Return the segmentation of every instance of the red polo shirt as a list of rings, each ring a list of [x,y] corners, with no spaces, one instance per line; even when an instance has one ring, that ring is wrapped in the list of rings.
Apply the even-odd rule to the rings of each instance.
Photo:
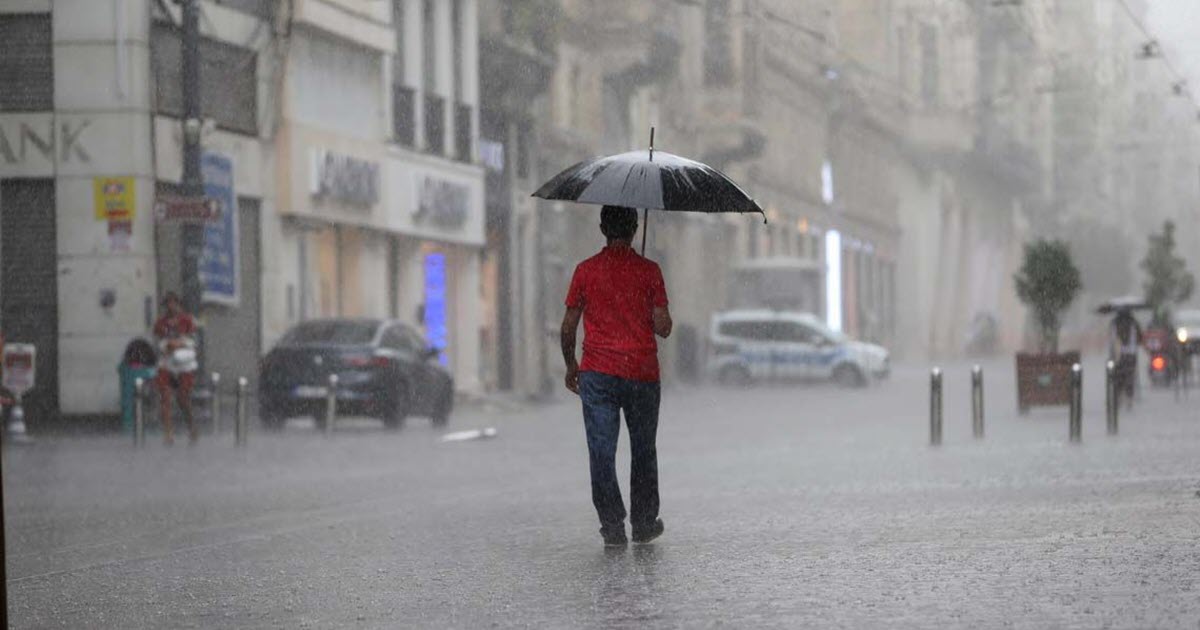
[[[579,370],[597,372],[637,381],[654,382],[660,380],[656,338],[653,331],[653,308],[667,306],[668,301],[661,271],[657,264],[637,254],[636,250],[626,246],[608,246],[596,255],[580,263],[575,270],[565,303],[568,308],[582,308],[584,325],[583,356]]]

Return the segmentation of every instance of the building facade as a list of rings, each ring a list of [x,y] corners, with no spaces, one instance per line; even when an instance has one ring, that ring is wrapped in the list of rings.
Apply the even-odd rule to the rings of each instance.
[[[204,331],[205,369],[255,379],[259,357],[294,323],[312,317],[397,317],[420,327],[441,352],[463,392],[481,388],[481,270],[485,240],[483,174],[477,158],[479,118],[477,7],[476,0],[399,0],[392,2],[202,0],[200,83],[205,184],[232,200],[221,223],[206,227],[201,263],[206,295],[199,317]],[[139,0],[64,1],[24,0],[0,6],[0,68],[11,81],[0,92],[0,229],[0,325],[8,341],[34,343],[38,349],[37,386],[26,399],[33,426],[59,418],[97,419],[115,415],[119,406],[117,366],[126,342],[148,333],[164,292],[180,290],[181,224],[156,216],[156,203],[178,195],[182,160],[179,8],[173,3]]]
[[[267,323],[269,340],[297,321],[315,317],[394,317],[418,326],[442,353],[461,390],[471,392],[481,389],[480,339],[484,334],[479,308],[484,237],[483,171],[477,162],[479,116],[477,6],[475,0],[406,0],[372,3],[303,0],[294,4],[282,88],[275,185],[279,193],[279,220],[273,240],[277,243],[276,307]]]

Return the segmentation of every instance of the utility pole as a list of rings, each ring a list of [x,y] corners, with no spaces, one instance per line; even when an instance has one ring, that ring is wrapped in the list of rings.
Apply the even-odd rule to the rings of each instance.
[[[200,66],[199,0],[177,0],[181,6],[182,82],[183,117],[182,126],[182,196],[194,199],[204,197],[204,184],[201,169],[201,136],[202,128]],[[182,225],[181,296],[185,310],[198,320],[200,315],[202,288],[199,272],[199,265],[204,239],[204,224],[188,221]],[[203,326],[196,331],[197,355],[200,373],[204,370],[206,362]]]
[[[182,193],[184,197],[199,198],[204,194],[201,170],[201,131],[202,127],[200,99],[199,0],[177,0],[182,7],[182,58],[183,142]],[[203,224],[189,221],[183,224],[181,274],[181,296],[186,310],[195,316],[199,313],[202,289],[199,274],[199,260],[203,244]]]

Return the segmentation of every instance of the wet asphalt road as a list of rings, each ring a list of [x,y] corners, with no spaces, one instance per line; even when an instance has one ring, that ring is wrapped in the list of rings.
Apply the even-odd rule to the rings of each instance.
[[[251,433],[249,447],[235,451],[230,434],[167,450],[153,440],[142,453],[117,438],[58,438],[4,451],[10,617],[14,628],[760,627],[1200,627],[1200,392],[1183,405],[1166,392],[1148,392],[1114,439],[1104,435],[1099,368],[1093,360],[1089,366],[1083,445],[1068,445],[1065,408],[1016,418],[1010,362],[988,364],[988,437],[979,443],[971,438],[965,364],[947,369],[945,444],[928,447],[926,373],[903,368],[886,384],[851,393],[825,386],[779,386],[750,390],[675,387],[664,394],[659,450],[666,535],[655,544],[608,551],[601,547],[588,491],[586,454],[577,404],[565,398],[551,407],[462,409],[450,429],[495,426],[500,435],[492,440],[442,444],[428,422],[415,418],[399,433],[355,421],[328,440],[309,426],[291,426],[282,434]],[[623,442],[620,459],[627,480],[627,451]]]

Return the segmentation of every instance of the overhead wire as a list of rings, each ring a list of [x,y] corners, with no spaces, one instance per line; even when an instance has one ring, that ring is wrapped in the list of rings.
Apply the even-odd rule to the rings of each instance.
[[[1173,77],[1175,81],[1172,88],[1182,95],[1185,94],[1195,107],[1200,111],[1200,105],[1197,101],[1196,95],[1188,83],[1186,75],[1180,72],[1161,45],[1160,43],[1157,47],[1157,58],[1161,60]],[[1159,43],[1157,39],[1129,5],[1126,0],[1112,0],[1121,7],[1132,22],[1149,42]]]

